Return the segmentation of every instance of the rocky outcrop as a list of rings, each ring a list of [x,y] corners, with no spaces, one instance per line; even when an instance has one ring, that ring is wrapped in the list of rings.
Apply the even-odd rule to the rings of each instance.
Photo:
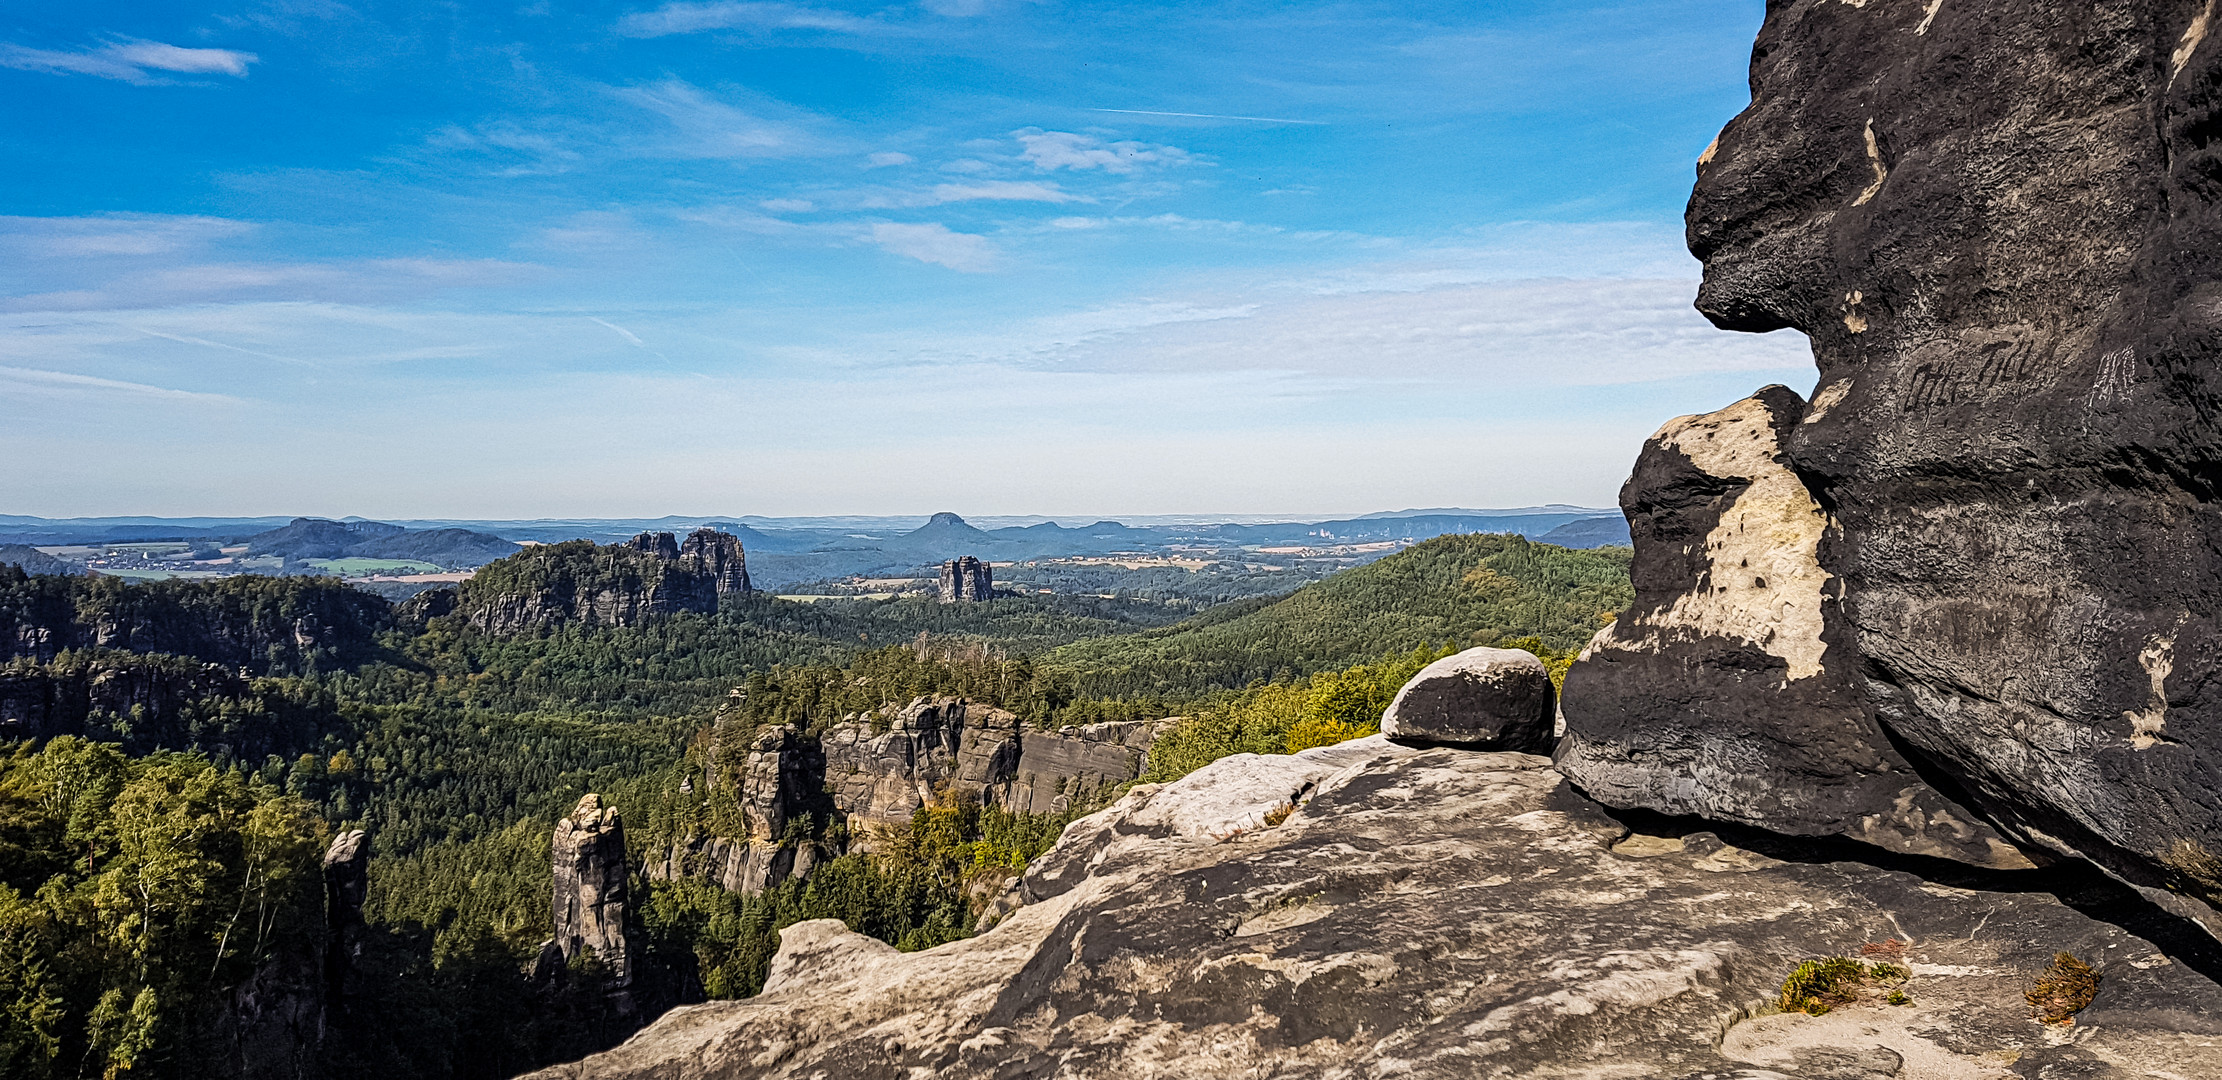
[[[23,577],[11,568],[0,567],[0,659],[11,656],[49,662],[66,650],[102,649],[171,654],[258,672],[297,672],[313,665],[328,669],[357,663],[376,653],[376,635],[390,624],[391,608],[383,599],[325,578],[277,578],[245,575],[217,580],[129,583],[110,577]]]
[[[1691,250],[1706,264],[1699,310],[1730,330],[1797,329],[1810,337],[1820,377],[1811,403],[1784,435],[1785,458],[1841,532],[1820,550],[1821,567],[1842,582],[1848,642],[1878,724],[1916,768],[2019,841],[2094,860],[2126,879],[2222,900],[2222,647],[2222,366],[2222,294],[2215,283],[2222,259],[2222,49],[2209,0],[2127,0],[2097,4],[1790,0],[1769,5],[1751,71],[1752,101],[1703,156],[1687,218]]]
[[[568,622],[596,626],[635,626],[653,618],[681,612],[715,613],[722,598],[751,590],[741,542],[730,534],[704,529],[689,535],[683,545],[670,533],[641,533],[626,543],[603,546],[583,540],[536,547],[486,566],[459,587],[455,607],[473,625],[489,635],[514,635]]]
[[[993,598],[992,568],[973,556],[966,556],[941,564],[938,595],[940,603],[983,602]]]
[[[1068,727],[1055,732],[1028,732],[1015,714],[950,697],[922,697],[893,712],[885,732],[876,734],[869,720],[837,725],[823,735],[825,782],[836,808],[847,817],[852,835],[868,838],[873,825],[901,824],[940,794],[969,798],[1014,812],[1054,814],[1095,801],[1109,787],[1135,779],[1147,769],[1147,747],[1156,725],[1127,722]]]
[[[590,955],[606,973],[606,985],[620,992],[631,983],[632,951],[624,930],[627,904],[627,866],[623,824],[616,807],[605,807],[597,794],[584,795],[573,812],[557,822],[552,842],[554,943],[565,962]]]
[[[67,653],[43,664],[20,660],[0,668],[0,740],[71,735],[122,744],[132,753],[197,747],[257,760],[269,754],[294,754],[311,735],[305,717],[278,715],[264,706],[254,682],[235,669],[182,657],[89,650]]]
[[[368,867],[370,847],[364,830],[352,830],[340,833],[329,847],[321,863],[326,895],[326,949],[324,967],[328,1010],[343,1010],[354,992],[354,976],[361,952],[364,923],[363,910],[368,896]]]
[[[727,769],[718,766],[716,731],[708,746],[712,756],[701,774],[706,794],[721,783],[736,784],[735,796],[742,819],[735,836],[694,835],[679,840],[645,871],[659,881],[687,877],[705,878],[734,893],[755,894],[791,878],[806,878],[815,865],[830,854],[810,836],[789,836],[789,823],[816,808],[824,783],[824,756],[817,744],[786,724],[759,730],[738,767]],[[680,795],[695,794],[691,778]]]
[[[1112,808],[1076,823],[1025,878],[1033,899],[985,935],[907,955],[824,920],[787,927],[762,996],[676,1009],[617,1049],[532,1075],[543,1080],[1061,1076],[1078,1080],[1158,1076],[1642,1077],[1660,1080],[1874,1080],[1891,1077],[2222,1075],[2222,991],[2192,966],[2211,959],[2081,913],[2137,907],[2125,891],[2072,867],[2015,873],[1971,872],[1953,888],[1868,864],[1833,861],[1827,848],[1745,849],[1708,832],[1640,836],[1577,793],[1539,756],[1402,748],[1377,737],[1284,758],[1230,757],[1170,785],[1136,787]],[[1799,961],[1871,948],[1908,967],[1907,1005],[1884,1005],[1879,993],[1823,1016],[1757,1015]],[[2104,965],[2103,989],[2070,1030],[2030,1021],[2022,972],[2041,968],[2060,950]]]
[[[741,541],[735,536],[715,530],[704,528],[691,532],[679,548],[678,561],[682,566],[708,578],[715,596],[744,594],[752,590]]]
[[[1525,650],[1474,648],[1430,663],[1401,688],[1381,718],[1381,731],[1394,741],[1411,745],[1456,745],[1473,749],[1548,752],[1553,734],[1556,694],[1548,671],[1535,655]]]
[[[1840,595],[1842,582],[1821,566],[1830,520],[1787,463],[1782,446],[1806,409],[1796,393],[1775,385],[1716,413],[1672,420],[1647,442],[1621,495],[1633,540],[1635,605],[1595,637],[1566,675],[1558,766],[1587,793],[1610,805],[1750,824],[1798,835],[1842,834],[1900,852],[1940,856],[2001,868],[2028,867],[2027,858],[1971,813],[1935,791],[1892,746],[1867,700]]]
[[[959,799],[1016,813],[1058,815],[1097,805],[1112,788],[1136,779],[1148,769],[1148,745],[1164,722],[1115,722],[1031,732],[1015,714],[949,696],[927,696],[877,715],[834,726],[815,739],[785,725],[759,729],[738,758],[722,749],[724,735],[713,730],[698,781],[690,776],[679,797],[703,799],[723,785],[733,785],[740,825],[681,838],[646,867],[647,874],[658,879],[699,876],[739,893],[756,893],[790,879],[804,879],[818,863],[851,850],[870,850],[883,830],[907,824],[918,811],[936,800]],[[828,844],[817,827],[839,821],[848,846]]]

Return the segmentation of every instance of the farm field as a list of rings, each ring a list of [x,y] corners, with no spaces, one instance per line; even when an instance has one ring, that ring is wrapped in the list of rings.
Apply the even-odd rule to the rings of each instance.
[[[303,560],[304,564],[321,571],[343,577],[396,574],[435,574],[444,571],[444,567],[425,561],[350,557],[337,559],[317,559]]]

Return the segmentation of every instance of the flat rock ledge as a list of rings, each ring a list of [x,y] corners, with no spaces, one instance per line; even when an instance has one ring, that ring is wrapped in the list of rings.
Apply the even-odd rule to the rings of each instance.
[[[1024,904],[982,936],[907,955],[825,920],[789,927],[762,996],[675,1009],[616,1049],[531,1075],[540,1078],[1074,1078],[1456,1077],[1609,1080],[1990,1080],[2222,1075],[2222,990],[2206,974],[2222,970],[2212,939],[2190,939],[2128,891],[2078,867],[1999,872],[1900,859],[1950,876],[1951,884],[1859,861],[1830,861],[1830,851],[1651,826],[1638,833],[1575,791],[1540,756],[1399,747],[1378,736],[1289,757],[1234,756],[1170,785],[1137,787],[1110,809],[1074,823],[1017,890]],[[1860,952],[1866,944],[1901,950],[1911,1004],[1848,1004],[1823,1017],[1774,1013],[1766,1005],[1798,961]],[[2095,1001],[2066,1027],[2031,1020],[2022,992],[2059,950],[2089,960],[2105,978]]]

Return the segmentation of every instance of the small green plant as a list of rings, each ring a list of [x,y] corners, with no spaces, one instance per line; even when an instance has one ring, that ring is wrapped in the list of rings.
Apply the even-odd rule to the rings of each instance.
[[[2102,976],[2078,958],[2067,952],[2058,952],[2051,964],[2039,974],[2025,994],[2033,1016],[2048,1024],[2073,1024],[2073,1015],[2088,1006],[2096,995]]]
[[[1869,968],[1862,962],[1843,957],[1804,961],[1798,965],[1783,983],[1777,1004],[1784,1012],[1801,1011],[1814,1016],[1824,1015],[1835,1007],[1854,1002],[1869,976]]]
[[[1888,1004],[1896,1006],[1911,1005],[1911,999],[1901,990],[1892,990],[1886,998]]]
[[[1888,962],[1876,962],[1869,967],[1869,974],[1873,979],[1886,982],[1902,982],[1910,978],[1910,972],[1903,966]]]

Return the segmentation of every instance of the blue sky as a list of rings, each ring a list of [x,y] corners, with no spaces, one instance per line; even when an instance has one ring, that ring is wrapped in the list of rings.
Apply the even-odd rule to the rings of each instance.
[[[1804,340],[1716,333],[1688,308],[1697,276],[1678,224],[1697,153],[1738,109],[1759,0],[1586,3],[1101,4],[983,0],[887,5],[771,2],[442,4],[288,0],[215,6],[32,0],[0,19],[0,457],[0,512],[520,517],[959,512],[983,514],[1348,513],[1404,506],[1610,503],[1643,437],[1671,415],[1717,407],[1773,380],[1810,388]]]

